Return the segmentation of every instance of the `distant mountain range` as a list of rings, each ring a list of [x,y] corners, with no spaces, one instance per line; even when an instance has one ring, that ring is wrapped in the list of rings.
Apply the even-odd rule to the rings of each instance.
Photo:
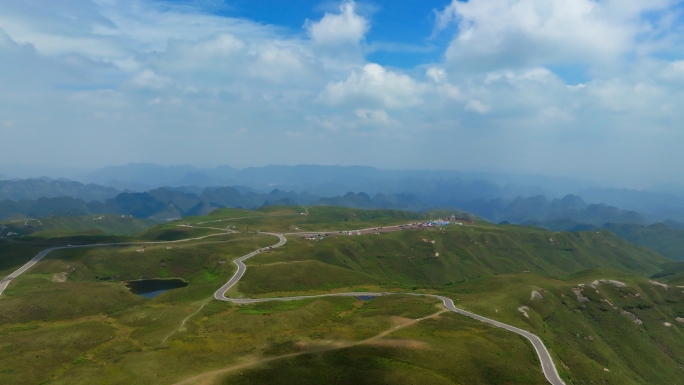
[[[106,167],[84,176],[83,180],[122,190],[145,191],[160,187],[195,186],[199,188],[222,186],[245,186],[258,192],[265,192],[276,189],[325,197],[344,196],[348,191],[364,192],[371,196],[379,193],[385,195],[403,193],[414,195],[427,205],[446,207],[474,207],[482,203],[497,199],[507,202],[518,197],[526,198],[543,195],[551,199],[564,197],[569,194],[581,196],[587,204],[603,204],[646,214],[651,222],[672,219],[684,222],[684,187],[672,184],[653,187],[659,191],[642,191],[627,189],[601,188],[594,183],[565,178],[494,173],[418,170],[382,170],[371,167],[351,166],[329,166],[311,165],[254,167],[239,169],[228,166],[212,168],[198,168],[191,166],[162,166],[151,164],[128,164],[130,165]]]
[[[257,208],[266,205],[330,205],[360,208],[388,208],[419,211],[435,208],[445,208],[470,212],[493,222],[506,222],[539,226],[554,230],[579,230],[599,227],[607,223],[630,223],[642,225],[670,220],[674,223],[684,223],[684,196],[676,195],[677,186],[665,186],[668,192],[652,192],[623,189],[603,189],[584,182],[560,178],[460,172],[453,171],[381,170],[370,167],[348,166],[272,166],[237,169],[227,166],[205,169],[188,166],[167,167],[150,164],[131,164],[104,168],[84,177],[88,184],[63,179],[55,180],[48,178],[0,181],[0,218],[15,215],[48,215],[52,213],[118,213],[140,217],[175,218],[207,212],[219,207]],[[581,193],[558,195],[568,189],[580,190]]]
[[[502,200],[494,200],[480,206],[486,208],[486,213],[476,207],[472,207],[470,211],[480,214],[484,217],[498,222],[503,221],[511,223],[533,225],[556,231],[561,230],[567,231],[584,230],[599,227],[607,223],[621,223],[648,224],[649,220],[645,216],[634,211],[627,211],[602,204],[587,204],[580,197],[568,194],[565,198],[549,201],[545,196],[539,196],[527,198],[518,198],[507,204],[503,204]]]
[[[0,180],[0,200],[33,200],[42,198],[71,197],[89,201],[93,200],[104,201],[117,195],[122,192],[114,188],[93,184],[89,184],[85,185],[78,182],[67,180],[54,180],[47,178],[39,179],[11,180]]]
[[[103,202],[94,200],[89,202],[79,198],[65,197],[42,198],[35,200],[0,200],[0,219],[16,216],[38,217],[53,216],[75,216],[91,214],[112,214],[131,215],[138,218],[148,218],[160,220],[178,219],[187,216],[204,215],[218,208],[228,207],[252,209],[272,205],[309,205],[342,206],[360,208],[389,208],[419,211],[423,207],[415,196],[404,194],[395,194],[387,195],[377,194],[372,198],[364,193],[348,193],[341,197],[321,198],[304,193],[300,194],[293,191],[285,192],[276,189],[267,194],[250,191],[242,193],[234,187],[204,188],[200,194],[193,192],[184,192],[179,189],[161,188],[142,193],[121,193]]]
[[[306,193],[288,192],[275,189],[268,193],[259,193],[247,188],[224,187],[200,189],[196,187],[160,188],[141,193],[125,192],[108,199],[87,201],[81,198],[87,192],[97,192],[98,196],[114,192],[110,189],[93,185],[84,185],[74,182],[29,180],[9,182],[4,186],[16,185],[3,191],[20,191],[19,187],[28,188],[35,186],[46,189],[53,195],[65,194],[69,192],[79,193],[81,197],[60,196],[47,198],[14,200],[6,199],[0,202],[0,219],[16,216],[35,217],[98,214],[118,214],[160,220],[178,219],[187,216],[204,215],[218,208],[233,207],[251,209],[271,205],[337,206],[367,209],[397,209],[419,211],[435,208],[446,208],[469,212],[492,221],[539,226],[552,230],[584,230],[600,227],[607,223],[626,223],[644,225],[649,223],[645,216],[633,211],[626,211],[606,205],[586,204],[580,197],[572,195],[550,201],[543,196],[514,199],[506,203],[500,198],[488,201],[476,200],[462,206],[450,205],[447,197],[426,202],[415,195],[404,193],[386,195],[378,193],[372,196],[363,192],[357,193],[352,192],[332,197],[320,197]],[[670,221],[675,227],[678,222]]]

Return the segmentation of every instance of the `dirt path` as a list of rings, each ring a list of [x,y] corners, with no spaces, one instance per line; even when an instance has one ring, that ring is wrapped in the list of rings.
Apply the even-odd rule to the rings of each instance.
[[[177,332],[181,330],[189,319],[200,312],[211,300],[211,298],[208,298],[200,302],[201,306],[193,313],[185,318],[181,323],[179,327],[175,329],[165,337],[161,343],[162,345],[165,344],[169,337],[170,337]]]
[[[187,385],[191,384],[202,385],[214,384],[214,377],[241,369],[278,360],[309,354],[338,350],[360,345],[372,343],[390,334],[410,326],[427,319],[435,318],[449,310],[442,310],[429,316],[418,319],[410,320],[406,320],[401,323],[393,325],[391,328],[377,335],[361,341],[335,344],[330,346],[320,347],[309,349],[304,351],[265,358],[251,358],[242,363],[225,368],[208,372],[195,376],[174,384],[175,385]]]

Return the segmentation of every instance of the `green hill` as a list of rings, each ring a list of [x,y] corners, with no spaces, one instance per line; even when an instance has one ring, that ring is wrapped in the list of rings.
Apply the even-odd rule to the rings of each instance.
[[[130,216],[112,215],[91,215],[89,216],[76,217],[62,216],[52,216],[39,219],[31,219],[11,220],[0,222],[0,225],[5,227],[4,231],[0,232],[0,236],[10,237],[9,238],[26,235],[31,235],[42,238],[50,238],[80,234],[86,234],[96,232],[109,235],[128,235],[142,232],[160,222],[149,219],[134,218]],[[10,233],[16,233],[13,235],[7,235]]]
[[[176,240],[218,234],[204,239],[168,244],[67,249],[54,252],[12,283],[0,298],[0,379],[3,383],[96,384],[171,384],[199,375],[193,384],[417,384],[545,384],[536,355],[526,340],[514,334],[453,313],[436,314],[442,309],[433,298],[391,295],[368,301],[351,298],[325,298],[238,306],[209,299],[213,292],[235,272],[233,259],[275,242],[275,238],[254,232],[315,231],[323,236],[310,240],[291,233],[284,247],[267,251],[247,261],[248,271],[231,294],[257,297],[356,290],[442,294],[454,299],[458,307],[529,330],[542,337],[567,384],[674,384],[681,380],[684,354],[684,295],[674,282],[684,268],[653,251],[631,244],[606,230],[575,233],[550,232],[532,227],[490,225],[486,223],[352,236],[339,231],[401,224],[426,219],[432,215],[386,210],[365,211],[331,207],[268,207],[257,210],[223,209],[209,215],[156,225],[140,234],[125,236],[82,235],[49,239],[47,232],[0,242],[0,268],[9,272],[49,245],[73,243]],[[183,278],[189,285],[147,300],[126,290],[123,281],[144,278]],[[234,227],[243,233],[226,235],[224,229]]]
[[[487,276],[518,273],[526,271],[543,276],[561,278],[590,268],[611,268],[637,275],[649,276],[660,271],[662,264],[669,261],[655,252],[632,245],[607,231],[576,233],[552,233],[533,228],[513,226],[498,227],[492,226],[453,226],[448,229],[412,230],[376,235],[353,236],[337,234],[320,241],[311,241],[299,238],[291,239],[287,247],[260,255],[247,261],[251,269],[238,286],[247,294],[296,291],[298,287],[317,288],[312,280],[321,276],[312,274],[312,270],[323,269],[341,269],[350,273],[341,274],[335,281],[338,286],[353,286],[361,283],[372,284],[382,283],[388,287],[407,288],[417,286],[423,288],[437,288]],[[328,290],[329,284],[319,283],[320,290]],[[311,281],[309,285],[302,284],[308,277]]]
[[[648,226],[644,226],[633,224],[607,224],[602,227],[607,229],[628,241],[654,250],[672,259],[682,261],[684,260],[684,230],[670,228],[666,224],[658,223]]]

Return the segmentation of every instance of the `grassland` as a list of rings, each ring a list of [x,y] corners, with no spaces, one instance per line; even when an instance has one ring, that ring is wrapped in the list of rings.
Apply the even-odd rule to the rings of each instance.
[[[287,247],[262,254],[247,261],[250,269],[237,288],[248,295],[270,295],[276,292],[294,292],[302,289],[326,291],[338,287],[381,284],[388,289],[397,290],[433,289],[484,277],[528,271],[541,276],[563,278],[587,269],[598,268],[611,268],[638,275],[648,276],[661,270],[661,266],[667,259],[652,251],[632,245],[607,231],[579,233],[551,233],[537,229],[509,226],[502,228],[487,226],[453,226],[448,229],[412,230],[376,235],[351,236],[338,234],[320,241],[313,241],[291,237]]]
[[[439,311],[435,299],[390,295],[366,302],[351,298],[328,298],[238,306],[209,300],[210,295],[234,273],[233,259],[276,241],[252,231],[328,231],[393,225],[425,218],[417,214],[391,211],[368,211],[321,207],[308,209],[271,207],[256,211],[220,210],[209,216],[158,225],[135,236],[82,235],[56,238],[28,237],[0,242],[0,271],[15,268],[39,250],[52,244],[175,240],[211,234],[232,226],[251,233],[229,234],[183,243],[74,249],[55,252],[12,283],[0,300],[0,382],[23,384],[171,384],[206,373],[193,384],[365,384],[545,384],[534,351],[522,337],[449,312],[400,327]],[[684,296],[680,288],[653,285],[647,277],[658,273],[668,260],[654,252],[628,243],[606,231],[569,234],[547,232],[539,229],[478,223],[474,226],[353,236],[337,234],[316,242],[290,235],[284,248],[268,251],[248,261],[249,269],[233,294],[253,297],[355,290],[407,291],[447,295],[463,308],[534,332],[546,342],[568,384],[673,384],[684,378],[684,331]],[[180,277],[190,284],[148,300],[130,293],[122,282],[130,279]],[[594,282],[601,279],[619,280],[625,287]],[[531,291],[538,291],[544,298],[532,300]],[[573,289],[581,289],[581,302]],[[195,228],[179,226],[190,222]]]
[[[31,235],[42,238],[51,238],[78,235],[91,235],[95,234],[108,235],[128,235],[142,232],[160,222],[149,219],[143,219],[110,214],[104,215],[94,215],[78,217],[47,217],[39,219],[27,219],[0,221],[0,225],[7,227],[0,236],[12,233],[17,233],[13,237]]]

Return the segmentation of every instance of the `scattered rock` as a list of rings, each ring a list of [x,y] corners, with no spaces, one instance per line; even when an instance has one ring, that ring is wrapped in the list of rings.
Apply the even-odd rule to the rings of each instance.
[[[53,277],[52,281],[55,282],[66,282],[68,274],[65,272],[61,272],[63,273],[54,274]]]
[[[616,308],[611,302],[606,299],[602,299],[601,301],[608,303],[613,309],[617,310],[617,306]]]
[[[664,326],[668,327],[672,327],[672,324],[668,322],[664,322]]]
[[[684,323],[684,318],[678,317],[676,319],[677,322]]]
[[[610,370],[606,368],[602,369],[606,372],[610,372]]]
[[[648,281],[653,285],[659,286],[665,288],[665,290],[668,290],[669,288],[669,286],[665,284],[658,282],[650,280],[652,281]]]
[[[614,285],[616,287],[626,287],[627,285],[621,282],[613,280],[607,280],[607,283]]]
[[[543,298],[542,294],[537,291],[532,291],[531,296],[531,300],[537,300],[535,299],[542,300]]]
[[[623,315],[625,315],[632,319],[637,325],[642,325],[643,323],[643,321],[638,318],[635,314],[623,310],[620,314]]]
[[[436,252],[435,255],[435,257],[439,257],[439,252]]]
[[[530,309],[526,306],[523,306],[518,308],[518,311],[522,313],[526,318],[530,318],[528,313],[526,311]]]
[[[562,361],[560,361],[561,364],[565,370],[569,371],[571,369]]]
[[[588,302],[589,300],[589,298],[583,295],[580,287],[576,288],[571,289],[576,296],[578,301],[581,302]]]

